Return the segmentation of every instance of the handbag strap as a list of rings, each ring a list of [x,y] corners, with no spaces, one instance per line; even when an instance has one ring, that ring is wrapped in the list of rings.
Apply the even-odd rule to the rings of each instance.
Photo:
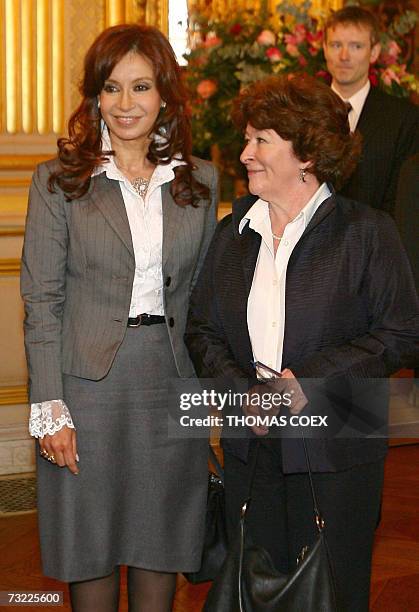
[[[316,525],[319,533],[323,530],[325,524],[323,519],[320,513],[317,501],[311,467],[306,441],[306,440],[303,434],[301,436],[307,465],[309,481],[312,498]]]
[[[311,494],[312,498],[315,521],[319,533],[323,530],[325,523],[320,513],[317,501],[317,498],[315,490],[308,451],[304,435],[302,433],[302,440],[306,462]],[[251,494],[255,477],[260,445],[260,440],[256,439],[256,446],[251,466],[247,498],[241,509],[241,518],[244,519],[247,510],[252,496]]]
[[[210,443],[208,446],[209,454],[209,458],[210,462],[214,468],[217,476],[222,482],[224,485],[224,471],[218,459],[216,454],[211,445]]]

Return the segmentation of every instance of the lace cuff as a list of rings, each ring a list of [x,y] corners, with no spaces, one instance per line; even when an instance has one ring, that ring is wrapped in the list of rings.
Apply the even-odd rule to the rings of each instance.
[[[40,403],[35,403],[31,405],[31,411],[29,421],[29,432],[31,436],[38,438],[42,438],[46,435],[53,435],[65,426],[75,429],[69,410],[63,400],[57,400],[47,401]]]

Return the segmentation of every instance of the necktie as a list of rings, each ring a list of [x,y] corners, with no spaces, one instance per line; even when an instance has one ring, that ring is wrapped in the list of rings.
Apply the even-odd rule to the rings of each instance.
[[[350,115],[350,114],[353,109],[353,108],[350,102],[348,101],[344,101],[345,106],[347,110],[347,112],[348,120],[351,132],[353,132],[355,129],[355,125],[353,125],[355,119],[354,115]]]

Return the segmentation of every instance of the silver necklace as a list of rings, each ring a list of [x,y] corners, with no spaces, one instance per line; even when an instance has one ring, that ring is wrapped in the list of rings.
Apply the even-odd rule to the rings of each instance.
[[[142,177],[137,177],[131,181],[131,184],[135,191],[144,199],[150,182],[150,179],[146,179]]]
[[[271,233],[272,237],[277,240],[280,241],[282,241],[280,240],[284,237],[283,236],[279,236],[275,234],[272,231]]]

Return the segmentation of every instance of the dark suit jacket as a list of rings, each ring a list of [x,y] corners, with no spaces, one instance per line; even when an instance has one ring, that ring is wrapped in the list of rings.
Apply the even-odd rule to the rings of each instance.
[[[419,153],[404,162],[400,171],[397,196],[395,216],[402,240],[410,260],[416,284],[416,288],[419,294]]]
[[[419,108],[403,99],[388,95],[376,87],[372,87],[365,102],[357,127],[363,138],[363,149],[361,159],[354,173],[341,190],[341,194],[347,197],[386,211],[394,216],[395,203],[398,178],[401,166],[404,160],[419,151]]]
[[[412,363],[418,356],[416,343],[419,332],[418,305],[410,269],[393,222],[387,214],[338,196],[333,195],[320,206],[293,251],[287,268],[285,332],[283,352],[283,366],[291,369],[297,377],[325,378],[330,379],[344,375],[349,378],[385,377],[407,363]],[[252,283],[261,237],[247,226],[240,236],[238,232],[239,222],[255,200],[255,196],[247,196],[235,202],[232,214],[219,223],[192,298],[185,339],[198,375],[202,377],[254,378],[251,346],[247,326],[247,300]],[[371,440],[359,439],[343,440],[308,440],[313,470],[334,471],[378,459],[386,453],[386,443],[384,439]],[[282,443],[283,465],[286,472],[306,471],[306,465],[299,440],[284,439]],[[248,439],[232,439],[224,441],[224,448],[246,460],[248,449]]]
[[[129,223],[119,183],[109,179],[103,173],[92,178],[88,192],[81,198],[68,202],[60,190],[53,194],[47,188],[48,177],[58,162],[54,160],[38,166],[31,185],[22,262],[21,289],[25,305],[25,341],[30,383],[30,402],[37,402],[63,398],[62,373],[98,381],[107,374],[126,332],[135,268],[135,260]],[[179,375],[186,377],[195,375],[183,340],[190,293],[196,280],[216,224],[217,180],[215,169],[210,162],[194,159],[196,165],[195,176],[210,187],[210,201],[200,201],[198,208],[177,206],[170,193],[170,182],[162,186],[163,239],[162,256],[165,313],[171,344]]]

